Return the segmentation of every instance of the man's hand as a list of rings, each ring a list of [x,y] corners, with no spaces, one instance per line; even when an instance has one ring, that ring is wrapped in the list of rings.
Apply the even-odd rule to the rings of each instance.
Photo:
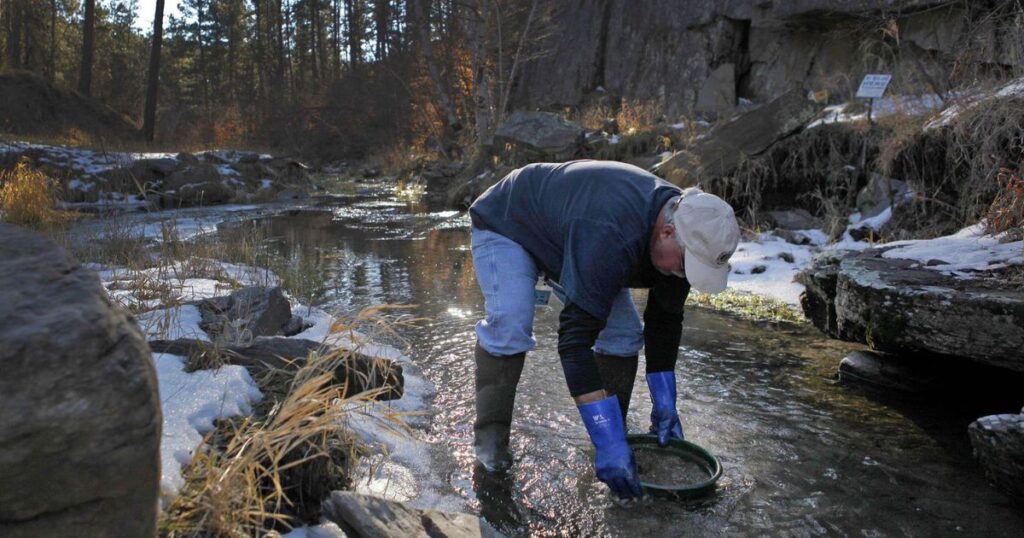
[[[642,496],[642,491],[637,473],[635,461],[631,450],[626,441],[625,431],[617,398],[613,396],[595,402],[578,404],[578,408],[586,428],[596,449],[595,462],[596,476],[603,482],[620,498],[638,498]]]
[[[651,414],[651,426],[650,433],[658,435],[658,442],[659,446],[664,447],[668,445],[671,439],[684,439],[684,435],[682,431],[681,424],[677,411],[674,407],[664,407],[666,408],[653,407]]]
[[[671,439],[685,439],[676,407],[676,381],[674,372],[669,371],[647,374],[646,378],[650,391],[653,405],[651,416],[651,424],[650,433],[657,434],[659,445],[663,447],[668,445]]]

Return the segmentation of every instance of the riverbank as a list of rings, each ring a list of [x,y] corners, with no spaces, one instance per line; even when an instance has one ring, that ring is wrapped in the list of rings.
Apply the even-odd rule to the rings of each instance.
[[[125,213],[82,219],[74,225],[49,231],[98,276],[109,297],[133,316],[152,350],[163,414],[160,483],[160,533],[166,536],[204,536],[223,528],[257,533],[318,524],[322,502],[335,490],[348,490],[401,500],[429,497],[430,488],[415,485],[414,470],[427,465],[422,442],[426,401],[434,389],[408,357],[397,348],[376,341],[395,341],[392,329],[407,323],[402,309],[322,309],[303,304],[293,293],[313,294],[305,262],[291,265],[261,248],[267,238],[237,223],[290,210],[286,207],[232,206],[167,212]],[[395,379],[373,373],[397,368]],[[444,503],[426,502],[434,509]]]

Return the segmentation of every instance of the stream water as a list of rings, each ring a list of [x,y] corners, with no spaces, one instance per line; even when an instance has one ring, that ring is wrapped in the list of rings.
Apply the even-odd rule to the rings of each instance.
[[[697,535],[1024,536],[1024,511],[988,485],[971,456],[965,426],[983,413],[1020,411],[952,397],[941,402],[890,400],[835,383],[838,362],[852,346],[824,338],[812,328],[750,322],[729,315],[696,308],[688,309],[678,367],[680,411],[687,438],[714,452],[725,465],[717,493],[701,501],[646,500],[621,507],[593,475],[591,446],[566,389],[555,349],[558,307],[540,309],[534,326],[539,348],[529,354],[517,401],[512,445],[518,461],[507,478],[495,478],[474,471],[472,452],[474,322],[483,315],[483,302],[474,280],[465,213],[431,210],[418,203],[399,200],[384,186],[365,185],[352,194],[319,200],[300,209],[242,222],[262,229],[280,255],[293,260],[314,260],[315,302],[325,308],[350,312],[379,303],[417,304],[411,313],[428,319],[419,328],[407,330],[408,353],[438,389],[429,404],[430,475],[459,499],[464,510],[479,513],[509,535],[662,536]],[[631,431],[644,430],[651,403],[640,375],[628,421]],[[642,310],[646,292],[637,292],[635,297]]]

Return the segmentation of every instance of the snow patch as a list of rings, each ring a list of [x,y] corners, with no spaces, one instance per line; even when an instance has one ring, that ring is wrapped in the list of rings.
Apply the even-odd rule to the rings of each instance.
[[[926,240],[899,241],[881,245],[883,247],[893,247],[883,253],[883,257],[914,260],[923,263],[938,261],[942,262],[925,267],[944,273],[963,277],[970,276],[969,272],[989,270],[1006,266],[1024,264],[1024,241],[1001,242],[1002,236],[985,235],[984,224],[980,223],[965,228],[952,235]]]
[[[163,431],[161,441],[161,476],[160,487],[162,504],[166,506],[185,483],[180,470],[191,461],[196,450],[201,444],[203,435],[214,428],[214,419],[252,414],[252,404],[262,399],[262,395],[246,369],[241,366],[225,366],[215,370],[200,370],[190,373],[184,372],[185,358],[175,355],[156,353],[153,357],[157,375],[163,418]]]

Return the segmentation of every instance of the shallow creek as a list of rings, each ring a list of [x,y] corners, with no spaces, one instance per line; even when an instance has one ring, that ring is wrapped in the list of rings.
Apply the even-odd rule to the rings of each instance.
[[[688,309],[678,367],[681,415],[686,436],[721,458],[725,473],[714,496],[698,501],[647,500],[624,506],[616,505],[593,475],[591,446],[565,387],[555,348],[558,307],[538,309],[535,329],[539,348],[529,354],[517,402],[512,444],[518,461],[506,479],[474,473],[472,451],[474,322],[483,314],[483,302],[474,280],[465,213],[429,210],[420,204],[398,200],[385,188],[366,184],[352,194],[312,202],[297,210],[221,224],[259,226],[282,257],[320,260],[313,271],[319,281],[316,303],[327,309],[349,312],[380,303],[418,304],[411,312],[428,320],[418,329],[405,330],[410,356],[438,389],[428,403],[429,475],[467,511],[479,513],[510,535],[663,536],[695,535],[1024,536],[1024,513],[987,484],[971,457],[965,426],[980,414],[1012,411],[974,403],[888,400],[834,382],[838,362],[851,346],[826,339],[812,328],[756,323],[698,308]],[[651,404],[640,374],[627,423],[632,431],[644,429]],[[642,310],[646,291],[634,294]]]

